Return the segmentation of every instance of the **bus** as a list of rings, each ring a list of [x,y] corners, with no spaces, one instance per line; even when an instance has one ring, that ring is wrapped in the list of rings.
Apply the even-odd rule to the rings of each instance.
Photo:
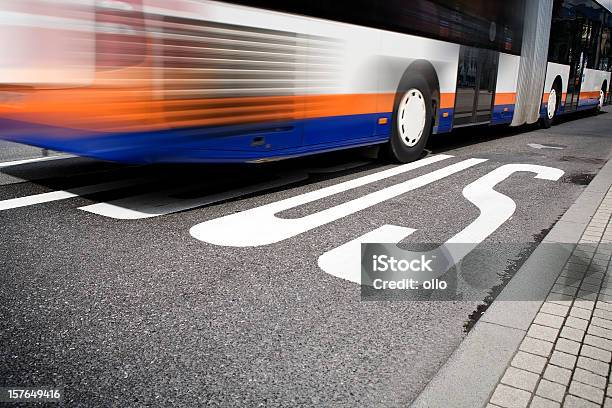
[[[430,135],[450,132],[455,128],[479,125],[522,125],[540,122],[543,127],[552,126],[557,116],[580,110],[597,111],[610,102],[612,61],[612,4],[587,0],[290,0],[247,0],[225,1],[191,0],[7,0],[0,5],[0,40],[4,54],[0,58],[0,138],[93,158],[130,163],[177,162],[264,162],[354,147],[380,145],[380,154],[400,163],[419,159]]]

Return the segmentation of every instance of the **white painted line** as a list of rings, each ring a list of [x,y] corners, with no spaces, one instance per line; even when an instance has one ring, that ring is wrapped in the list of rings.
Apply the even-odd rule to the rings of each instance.
[[[528,146],[537,149],[551,149],[562,150],[565,148],[563,147],[546,145],[535,143],[529,143]]]
[[[395,185],[383,189],[304,217],[293,219],[276,218],[277,213],[397,175],[447,159],[453,156],[445,155],[438,155],[331,186],[238,213],[229,215],[201,223],[191,228],[190,232],[193,237],[202,241],[217,245],[240,247],[248,247],[272,244],[284,240],[365,209],[415,189],[426,185],[486,161],[486,159],[469,159]]]
[[[82,187],[75,188],[68,191],[63,190],[10,199],[0,201],[0,211],[40,204],[50,202],[57,201],[90,194],[131,186],[143,180],[133,179],[128,180],[111,182]]]
[[[281,178],[274,180],[215,194],[189,199],[178,199],[171,196],[188,191],[190,188],[185,187],[130,197],[103,203],[98,203],[78,208],[81,210],[115,219],[132,220],[156,217],[200,207],[235,198],[296,183],[307,179],[309,174],[324,174],[347,170],[362,166],[372,162],[366,161],[358,161],[325,168],[313,168],[285,175]]]
[[[19,165],[37,162],[42,162],[47,161],[58,160],[76,157],[72,155],[63,155],[61,156],[50,156],[37,158],[27,159],[5,162],[0,162],[0,168],[2,168]]]
[[[509,197],[494,190],[495,186],[509,177],[516,172],[529,172],[536,173],[535,178],[554,181],[558,180],[564,173],[561,169],[527,164],[507,164],[495,169],[467,186],[463,190],[463,196],[480,210],[479,216],[471,223],[444,244],[428,253],[428,259],[434,259],[438,265],[434,268],[438,275],[429,274],[428,278],[435,278],[443,274],[451,267],[459,262],[468,254],[509,219],[513,215],[517,204]],[[318,262],[322,270],[329,274],[357,283],[361,283],[361,243],[398,243],[416,230],[393,225],[385,225],[361,236],[320,256]],[[398,248],[399,257],[410,258],[422,254]]]
[[[333,276],[356,283],[361,283],[361,243],[392,243],[401,241],[415,232],[415,229],[392,225],[384,225],[325,253],[318,258],[318,266],[325,272]]]
[[[245,187],[191,199],[179,199],[171,196],[189,190],[186,187],[134,196],[105,203],[98,203],[78,208],[81,210],[115,219],[132,220],[150,218],[169,214],[199,207],[247,195],[288,185],[307,179],[308,175],[304,172],[289,174],[282,178]]]

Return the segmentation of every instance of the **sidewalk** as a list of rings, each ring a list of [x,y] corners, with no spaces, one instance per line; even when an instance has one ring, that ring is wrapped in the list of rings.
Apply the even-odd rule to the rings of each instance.
[[[609,374],[612,355],[612,159],[604,167],[575,203],[566,213],[502,292],[451,357],[412,405],[414,407],[485,407],[489,408],[540,407],[612,407],[612,380]],[[529,300],[519,300],[518,294],[529,294]]]
[[[612,407],[612,385],[610,381],[610,364],[612,356],[612,268],[609,264],[612,256],[612,189],[610,189],[582,235],[579,242],[529,328],[526,335],[490,399],[489,407],[600,407],[605,401],[605,407]]]

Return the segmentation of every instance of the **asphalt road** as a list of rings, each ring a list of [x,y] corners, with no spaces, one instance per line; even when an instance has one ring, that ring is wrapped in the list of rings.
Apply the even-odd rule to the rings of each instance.
[[[535,245],[582,192],[612,152],[612,113],[563,121],[550,129],[467,129],[435,138],[430,144],[431,156],[444,154],[452,157],[283,211],[278,216],[287,219],[300,218],[472,158],[488,159],[481,163],[285,239],[258,247],[236,247],[210,244],[189,234],[192,226],[396,167],[366,158],[368,151],[350,151],[263,165],[203,166],[128,166],[80,158],[67,158],[0,168],[0,220],[2,239],[0,252],[0,386],[64,386],[67,406],[348,406],[405,406],[413,400],[463,339],[480,305],[506,282]],[[516,202],[515,213],[480,244],[495,249],[488,263],[464,272],[471,285],[470,296],[461,301],[362,302],[358,285],[324,272],[318,265],[318,257],[386,223],[417,230],[401,243],[442,243],[468,226],[480,213],[461,193],[464,187],[505,164],[536,164],[565,171],[558,181],[535,179],[533,173],[514,173],[494,188]],[[19,146],[5,144],[1,158],[5,161],[28,157]],[[240,227],[227,236],[244,237]],[[40,196],[53,190],[71,193]],[[9,158],[8,147],[21,153]]]

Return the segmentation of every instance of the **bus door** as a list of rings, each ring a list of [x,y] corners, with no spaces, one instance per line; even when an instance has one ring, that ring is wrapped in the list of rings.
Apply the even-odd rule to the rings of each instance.
[[[583,76],[584,68],[586,64],[586,58],[584,50],[586,50],[591,40],[593,27],[592,22],[582,16],[578,15],[574,23],[575,29],[569,52],[569,60],[570,70],[567,93],[565,102],[564,111],[572,111],[578,109],[579,97]]]
[[[499,53],[494,51],[465,46],[461,46],[459,60],[455,101],[454,120],[453,126],[457,127],[474,124],[485,124],[491,121],[499,59]]]
[[[571,55],[570,70],[569,79],[564,111],[572,111],[577,109],[583,73],[584,52],[580,51],[579,55],[575,56]]]

